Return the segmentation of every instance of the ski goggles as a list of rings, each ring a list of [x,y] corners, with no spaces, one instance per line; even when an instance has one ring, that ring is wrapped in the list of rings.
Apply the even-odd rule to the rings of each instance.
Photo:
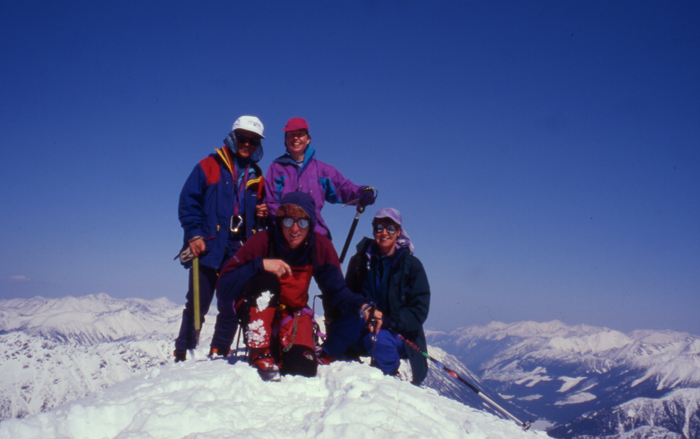
[[[245,143],[252,146],[256,146],[260,145],[261,141],[259,138],[254,138],[246,136],[236,133],[235,135],[237,143]]]
[[[381,224],[377,224],[373,226],[374,233],[380,234],[381,233],[385,230],[390,235],[394,235],[398,230],[397,226],[396,226],[392,224],[388,225]]]
[[[310,224],[310,220],[305,218],[300,218],[295,220],[294,218],[290,217],[286,217],[282,219],[282,225],[286,228],[291,228],[296,223],[300,229],[304,230],[308,228]]]

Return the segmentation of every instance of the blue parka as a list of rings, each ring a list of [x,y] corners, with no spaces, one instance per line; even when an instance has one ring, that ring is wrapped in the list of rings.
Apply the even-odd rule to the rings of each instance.
[[[192,238],[200,236],[205,240],[207,251],[200,259],[200,264],[218,270],[225,261],[254,233],[255,219],[255,206],[258,195],[258,185],[261,181],[262,171],[256,163],[263,154],[257,154],[245,164],[237,164],[238,157],[234,155],[228,146],[224,146],[198,163],[185,183],[180,195],[178,212],[181,225],[184,231],[183,250]],[[230,233],[231,221],[236,209],[244,222],[238,234]]]

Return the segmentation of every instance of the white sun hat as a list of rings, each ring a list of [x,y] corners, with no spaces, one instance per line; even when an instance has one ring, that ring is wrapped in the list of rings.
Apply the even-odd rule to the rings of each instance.
[[[234,122],[232,127],[232,131],[239,129],[241,129],[252,132],[259,135],[262,139],[266,139],[263,134],[264,127],[261,121],[257,117],[253,116],[241,116]]]

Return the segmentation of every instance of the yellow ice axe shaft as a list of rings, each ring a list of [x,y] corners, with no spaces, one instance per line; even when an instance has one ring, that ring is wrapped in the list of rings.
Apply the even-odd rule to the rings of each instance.
[[[193,260],[193,288],[194,310],[194,328],[197,332],[201,329],[200,312],[200,296],[199,273],[199,258],[195,257]]]

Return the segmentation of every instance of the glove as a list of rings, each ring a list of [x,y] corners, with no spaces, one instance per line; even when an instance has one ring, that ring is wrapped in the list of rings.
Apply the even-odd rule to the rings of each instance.
[[[375,189],[371,187],[364,187],[360,193],[360,196],[358,204],[361,208],[365,208],[366,206],[374,204],[376,199],[374,191]]]

